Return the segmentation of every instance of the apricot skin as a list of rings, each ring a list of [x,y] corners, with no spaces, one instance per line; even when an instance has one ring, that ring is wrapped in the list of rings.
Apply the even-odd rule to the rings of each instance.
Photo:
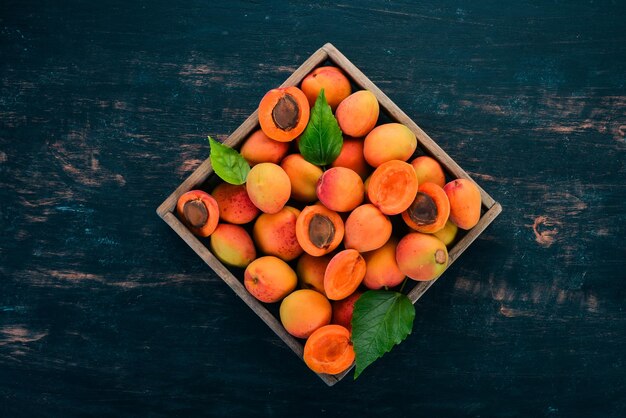
[[[354,305],[359,298],[363,292],[357,290],[351,295],[344,299],[337,301],[332,301],[332,318],[331,323],[343,326],[350,331],[352,330],[351,322],[353,314]]]
[[[320,293],[309,289],[301,289],[293,292],[283,299],[279,311],[280,320],[287,331],[292,335],[298,338],[307,338],[317,329],[330,323],[332,312],[332,308],[330,303],[326,297]]]
[[[329,256],[325,256],[315,257],[305,253],[301,255],[297,262],[296,269],[297,274],[300,287],[304,289],[311,289],[319,292],[325,295],[324,286],[324,274],[331,257]]]
[[[364,195],[364,187],[362,179],[357,173],[350,169],[343,167],[334,167],[324,172],[318,181],[316,190],[317,196],[322,204],[333,211],[340,212],[345,212],[350,211],[357,207],[363,201]]]
[[[364,157],[368,164],[376,168],[383,163],[392,160],[397,160],[406,161],[411,157],[417,146],[417,142],[415,134],[407,127],[399,123],[387,123],[376,127],[368,134],[364,141]]]
[[[432,234],[439,238],[448,248],[453,243],[455,239],[458,232],[458,228],[455,224],[448,220],[445,225],[442,229]]]
[[[253,204],[263,212],[273,214],[281,210],[289,199],[291,192],[291,185],[289,177],[281,167],[272,163],[261,163],[251,168],[246,181],[246,187],[249,197]]]
[[[317,201],[316,189],[317,183],[323,172],[321,168],[305,160],[303,156],[299,154],[290,154],[282,160],[281,166],[288,176],[291,183],[291,198],[298,201],[307,203]]]
[[[448,183],[444,186],[444,190],[450,202],[450,220],[460,228],[466,230],[473,228],[478,222],[480,218],[481,206],[481,197],[479,189],[472,181],[465,179],[457,179]]]
[[[327,101],[333,112],[341,102],[352,93],[350,82],[339,68],[330,66],[323,67],[318,67],[305,77],[301,84],[301,89],[307,97],[310,107],[313,107],[322,88]]]
[[[374,290],[386,287],[393,287],[399,285],[405,279],[405,274],[401,272],[396,261],[396,249],[398,242],[394,237],[383,246],[377,250],[365,253],[363,257],[366,263],[366,272],[362,283],[368,288]]]
[[[392,231],[392,225],[388,217],[372,204],[364,204],[354,209],[348,217],[345,223],[344,244],[346,248],[351,248],[355,249],[361,253],[374,250],[381,247],[387,242],[391,235]]]
[[[352,94],[342,101],[337,108],[335,115],[341,129],[344,134],[354,137],[364,137],[373,129],[377,122],[379,114],[379,104],[374,94],[366,90],[360,90]]]
[[[350,331],[344,327],[337,325],[327,325],[320,328],[313,333],[306,342],[304,347],[303,358],[308,367],[316,373],[334,374],[338,374],[348,370],[355,360],[355,352],[350,337]]]
[[[228,224],[219,224],[210,239],[210,247],[214,255],[225,264],[232,266],[244,268],[256,258],[256,252],[253,241],[245,229],[241,226]]]
[[[292,207],[285,206],[278,212],[274,214],[262,214],[256,221],[253,228],[253,237],[256,244],[260,251],[265,254],[276,256],[285,261],[289,261],[293,260],[302,254],[303,250],[299,244],[296,237],[296,222],[300,211]]]
[[[364,157],[364,143],[362,139],[356,138],[344,137],[342,148],[339,156],[335,159],[331,165],[331,167],[343,167],[351,169],[357,173],[364,181],[371,171],[371,167],[367,163]]]
[[[189,229],[193,234],[202,237],[208,237],[214,232],[218,225],[220,214],[218,203],[211,195],[201,190],[191,190],[180,196],[177,202],[176,211],[179,218]],[[192,215],[198,219],[187,219],[187,214]],[[204,220],[203,224],[194,225],[195,222],[200,222]],[[185,206],[189,204],[193,206],[189,208]],[[193,214],[189,209],[193,209]]]
[[[234,185],[227,183],[221,183],[214,188],[211,194],[215,199],[220,209],[220,218],[222,221],[234,224],[245,224],[254,220],[259,213],[259,209],[253,204],[248,195],[245,185]]]
[[[435,279],[446,269],[448,262],[448,254],[446,246],[443,242],[433,235],[414,232],[406,235],[399,242],[396,248],[396,261],[401,272],[413,280],[422,281],[426,281]]]
[[[244,273],[244,285],[249,292],[257,299],[266,303],[272,303],[280,301],[294,290],[297,284],[297,278],[295,273],[288,264],[276,257],[272,256],[265,256],[257,259],[248,265]]]
[[[246,159],[251,166],[265,162],[279,164],[289,150],[290,144],[273,140],[263,133],[264,132],[260,129],[250,135],[250,137],[245,141],[240,150],[241,155]]]
[[[420,156],[410,161],[415,171],[418,178],[419,185],[429,182],[433,183],[443,188],[445,184],[445,174],[440,164],[434,159],[428,156]]]

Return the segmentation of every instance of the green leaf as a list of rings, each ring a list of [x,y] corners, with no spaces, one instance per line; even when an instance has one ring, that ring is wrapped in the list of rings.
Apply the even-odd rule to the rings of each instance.
[[[356,356],[356,366],[354,380],[358,377],[364,369],[407,337],[411,332],[415,315],[415,308],[407,296],[399,292],[380,290],[370,290],[361,295],[354,307],[352,323],[352,340]]]
[[[213,139],[209,136],[208,138],[211,150],[210,155],[211,164],[215,172],[221,179],[230,184],[239,185],[245,183],[250,167],[248,163],[239,152]]]
[[[340,152],[343,144],[343,137],[337,121],[331,109],[326,100],[323,88],[317,98],[315,104],[311,110],[309,121],[306,128],[299,141],[299,148],[303,158],[313,164],[322,166],[330,164],[336,159]]]

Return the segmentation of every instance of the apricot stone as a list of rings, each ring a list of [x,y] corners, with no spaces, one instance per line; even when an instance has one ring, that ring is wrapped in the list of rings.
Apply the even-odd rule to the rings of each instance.
[[[457,179],[448,183],[444,186],[444,190],[450,202],[450,220],[460,228],[466,230],[473,228],[478,222],[480,218],[481,208],[481,196],[478,187],[471,181],[467,179]]]
[[[278,212],[274,214],[262,214],[256,221],[253,228],[253,238],[260,251],[265,254],[276,256],[285,261],[290,261],[295,259],[302,254],[303,250],[299,244],[296,237],[296,222],[300,212],[297,208],[286,206]]]
[[[307,338],[317,329],[330,323],[332,312],[332,308],[330,303],[326,297],[320,293],[309,289],[301,289],[293,292],[283,299],[279,311],[280,320],[287,331],[292,335],[298,338]]]
[[[214,188],[211,194],[215,199],[220,210],[219,216],[222,221],[234,224],[245,224],[254,220],[259,213],[259,209],[253,204],[248,195],[245,185],[234,185],[227,183],[221,183]]]
[[[411,157],[417,146],[417,142],[415,134],[407,127],[399,123],[387,123],[376,127],[368,134],[364,141],[364,155],[365,159],[370,166],[377,167],[386,161],[397,160],[406,161]]]
[[[415,232],[405,235],[399,242],[396,248],[396,260],[400,271],[411,279],[419,281],[426,281],[435,279],[445,270],[448,264],[448,254],[446,246],[443,242],[433,235]]]
[[[363,137],[369,133],[375,126],[378,120],[379,112],[379,104],[374,94],[366,90],[360,90],[350,95],[339,104],[335,113],[336,118],[343,133],[349,136],[356,137]]]
[[[291,185],[289,177],[280,166],[272,163],[260,163],[251,168],[246,181],[246,188],[250,199],[257,208],[266,213],[276,213],[281,210],[289,199],[291,192]]]
[[[345,223],[345,227],[344,242],[345,248],[352,248],[362,253],[363,252],[371,251],[381,247],[389,240],[392,232],[392,224],[388,217],[372,204],[364,204],[353,210],[348,217]]]
[[[371,171],[371,167],[367,163],[363,153],[364,147],[364,143],[362,139],[348,137],[344,137],[341,152],[331,165],[331,167],[343,167],[351,169],[357,173],[363,180],[368,176]]]
[[[257,299],[263,302],[268,303],[278,302],[289,294],[296,288],[297,282],[297,278],[295,273],[288,264],[276,257],[272,256],[265,256],[257,259],[248,265],[244,273],[244,285],[249,292]]]
[[[396,248],[399,241],[392,237],[388,242],[379,249],[362,254],[366,264],[366,272],[362,282],[367,288],[375,290],[385,287],[393,287],[399,285],[405,279],[405,274],[400,271],[396,259]]]
[[[247,231],[241,226],[222,223],[218,225],[210,238],[210,247],[214,255],[223,263],[231,266],[243,268],[252,262],[256,257],[256,252],[253,241]]]
[[[359,298],[363,292],[358,290],[346,298],[338,301],[332,301],[332,319],[330,323],[340,325],[346,328],[350,331],[352,330],[351,322],[353,314],[354,305]]]
[[[319,292],[325,295],[324,284],[324,276],[327,266],[331,259],[330,255],[325,256],[315,257],[305,253],[299,257],[296,267],[296,271],[300,287],[304,289],[311,289]]]
[[[440,164],[435,159],[428,156],[420,156],[410,161],[415,171],[418,178],[418,182],[420,185],[424,183],[430,182],[435,184],[442,188],[445,186],[445,174]]]
[[[327,208],[321,204],[316,204],[304,208],[298,217],[296,224],[296,236],[299,243],[307,254],[318,257],[329,253],[338,247],[342,241],[344,236],[344,224],[339,214]]]
[[[349,80],[339,68],[331,66],[326,66],[322,67],[318,67],[305,77],[301,84],[301,89],[307,97],[310,107],[313,107],[321,90],[324,89],[324,93],[327,102],[333,111],[336,109],[340,102],[350,95],[352,91]]]
[[[362,179],[357,173],[350,169],[343,167],[334,167],[324,172],[318,181],[316,190],[317,196],[322,204],[333,211],[342,212],[350,211],[357,207],[363,200],[364,196],[364,187]]]
[[[323,172],[321,168],[305,160],[301,154],[291,154],[283,159],[281,166],[288,176],[291,183],[291,198],[298,201],[309,203],[317,200],[316,189],[317,183]]]
[[[240,150],[241,155],[247,160],[251,167],[259,163],[268,162],[276,164],[279,164],[288,151],[290,144],[288,143],[276,141],[265,135],[261,129],[259,129],[250,135],[250,137],[245,141]]]

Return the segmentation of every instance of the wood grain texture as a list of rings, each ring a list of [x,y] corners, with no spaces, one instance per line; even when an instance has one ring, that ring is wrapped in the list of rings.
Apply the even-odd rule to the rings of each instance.
[[[0,382],[0,416],[320,416],[398,416],[621,417],[626,415],[624,286],[626,219],[626,85],[626,39],[623,2],[509,2],[477,1],[320,3],[188,2],[22,2],[0,1]],[[280,84],[326,40],[338,47],[504,208],[502,213],[415,305],[417,314],[412,335],[353,381],[348,376],[332,388],[325,388],[289,349],[153,211],[208,155],[207,134],[224,141],[255,109],[264,92]]]

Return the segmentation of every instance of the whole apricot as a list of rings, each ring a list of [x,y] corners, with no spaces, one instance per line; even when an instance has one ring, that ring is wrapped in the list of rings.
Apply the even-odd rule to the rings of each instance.
[[[379,105],[377,100],[372,92],[365,90],[361,90],[351,94],[339,104],[335,113],[336,118],[343,133],[349,136],[356,137],[363,137],[369,133],[375,126],[378,120],[379,112]]]
[[[392,231],[392,224],[388,217],[372,204],[364,204],[353,210],[348,217],[344,225],[345,230],[344,237],[344,242],[345,248],[351,248],[355,249],[361,253],[374,250],[381,247],[387,242],[391,235]]]
[[[330,323],[332,312],[332,308],[330,303],[326,297],[320,293],[309,289],[303,289],[294,291],[286,297],[281,303],[279,313],[280,319],[287,332],[298,338],[307,338],[317,329]]]
[[[219,208],[219,216],[222,221],[234,224],[245,224],[254,220],[259,213],[259,209],[253,204],[248,195],[245,185],[234,185],[227,183],[221,183],[214,188],[211,194],[216,201]]]
[[[351,323],[353,315],[354,305],[358,299],[359,299],[363,292],[358,290],[346,298],[341,300],[336,301],[332,301],[332,319],[330,323],[340,325],[346,328],[350,331],[353,329]]]
[[[295,259],[302,254],[303,250],[297,240],[296,233],[296,222],[300,212],[298,209],[289,206],[285,206],[278,212],[274,214],[262,214],[256,221],[253,228],[253,238],[260,251],[265,254],[276,256],[285,261],[290,261]]]
[[[388,123],[375,127],[367,136],[364,141],[364,155],[365,159],[370,166],[377,167],[386,161],[397,160],[406,161],[411,157],[417,146],[417,140],[415,134],[407,127],[399,123]]]
[[[362,179],[357,173],[350,169],[343,167],[333,167],[324,172],[318,181],[316,189],[317,196],[322,204],[333,211],[340,212],[345,212],[350,211],[357,207],[363,201],[364,195],[364,187]]]
[[[317,183],[323,172],[321,168],[305,160],[301,154],[291,154],[283,159],[281,166],[288,176],[291,183],[291,198],[298,201],[309,203],[317,200],[316,189]]]
[[[366,272],[362,282],[367,288],[375,290],[385,287],[393,287],[399,285],[405,279],[405,274],[400,271],[396,259],[396,249],[398,242],[396,238],[392,238],[380,248],[363,254],[363,257],[366,263]]]
[[[286,262],[274,256],[264,256],[255,260],[248,265],[244,273],[244,285],[249,292],[257,299],[266,303],[272,303],[280,301],[292,292],[296,288],[297,282],[296,274]]]
[[[214,255],[225,264],[236,267],[245,267],[253,261],[256,257],[256,252],[253,241],[247,231],[241,226],[222,223],[218,225],[210,238],[210,247]]]
[[[453,243],[455,239],[458,232],[458,228],[455,224],[448,220],[445,225],[442,229],[432,234],[439,238],[448,248]]]
[[[288,143],[276,141],[265,135],[261,129],[259,129],[251,134],[249,138],[244,142],[240,150],[241,155],[246,159],[251,166],[253,166],[260,163],[267,162],[278,164],[282,161],[283,157],[288,153],[290,144]]]
[[[418,182],[420,185],[428,182],[433,183],[443,188],[445,184],[445,174],[440,164],[435,159],[428,156],[420,156],[410,161],[415,171],[418,178]]]
[[[460,228],[466,230],[473,228],[479,222],[481,211],[481,196],[478,187],[471,181],[467,179],[457,179],[448,183],[444,186],[444,190],[449,200],[450,206],[450,220]]]
[[[299,257],[296,267],[296,271],[300,287],[304,289],[311,289],[319,292],[325,295],[324,284],[324,275],[328,264],[331,258],[330,256],[323,256],[315,257],[305,253]]]
[[[273,214],[281,210],[289,199],[291,192],[291,185],[289,177],[280,166],[272,163],[260,163],[251,168],[246,181],[246,187],[249,197],[253,204],[263,212]]]
[[[419,281],[426,281],[435,279],[445,270],[448,264],[448,254],[446,246],[443,242],[433,235],[415,232],[405,235],[399,242],[396,248],[396,259],[399,270],[411,279]]]
[[[350,95],[352,91],[349,80],[339,68],[331,66],[318,67],[304,78],[301,84],[301,89],[307,97],[310,107],[313,107],[320,92],[323,89],[328,104],[334,112],[340,102]]]
[[[341,151],[338,157],[331,163],[331,167],[343,167],[351,169],[357,173],[363,180],[367,178],[372,169],[367,163],[364,156],[364,144],[363,140],[358,138],[344,137]]]

